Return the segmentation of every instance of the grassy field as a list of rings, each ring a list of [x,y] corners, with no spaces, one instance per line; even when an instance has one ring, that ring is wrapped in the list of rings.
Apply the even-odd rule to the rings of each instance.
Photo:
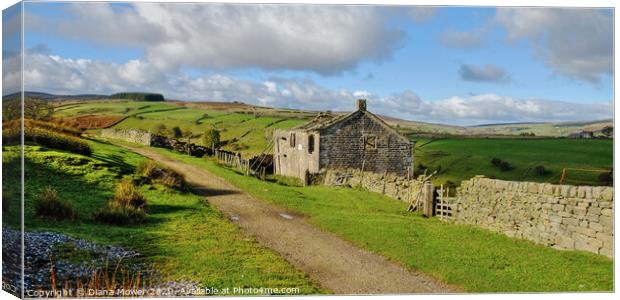
[[[203,287],[296,287],[304,294],[326,292],[317,288],[304,274],[296,270],[275,252],[261,246],[251,237],[244,234],[218,211],[206,204],[203,197],[170,189],[160,185],[144,185],[140,189],[148,201],[148,215],[146,224],[138,226],[115,226],[94,222],[90,217],[91,213],[104,205],[112,196],[115,184],[123,174],[132,173],[143,157],[113,145],[100,142],[89,141],[94,151],[92,158],[36,146],[26,146],[25,230],[55,231],[103,244],[119,245],[138,251],[143,255],[137,260],[151,265],[162,275],[164,280],[191,280]],[[54,187],[62,198],[70,202],[77,210],[79,215],[77,221],[53,221],[40,219],[34,216],[33,199],[48,185]],[[19,195],[19,179],[5,176],[3,184],[3,194],[8,193]],[[3,164],[18,164],[17,147],[3,147]],[[19,214],[5,214],[4,225],[14,227],[19,224]],[[19,197],[11,197],[11,208],[19,207]]]
[[[243,155],[249,157],[259,154],[265,149],[271,139],[273,129],[294,127],[308,120],[303,118],[291,118],[289,112],[287,117],[270,116],[260,110],[254,111],[233,112],[226,110],[220,110],[196,108],[190,108],[172,103],[132,102],[92,102],[94,103],[72,104],[57,108],[54,116],[59,118],[93,114],[111,116],[122,116],[127,118],[114,126],[114,128],[125,129],[140,129],[148,131],[158,124],[164,124],[168,129],[177,126],[183,130],[192,132],[194,136],[190,141],[198,144],[202,143],[200,136],[208,129],[215,128],[221,132],[221,141],[230,141],[222,149],[239,152]]]
[[[301,187],[287,186],[272,182],[261,181],[252,177],[246,177],[232,170],[220,167],[211,160],[191,157],[175,153],[165,149],[151,148],[161,153],[185,162],[207,169],[260,199],[282,206],[309,217],[310,222],[322,229],[332,232],[362,247],[380,254],[407,267],[425,272],[449,283],[460,286],[470,292],[518,292],[583,291],[610,291],[613,287],[613,262],[608,258],[590,253],[574,251],[560,251],[469,226],[444,223],[436,219],[427,219],[415,214],[407,213],[405,203],[388,198],[380,194],[352,189],[321,186]]]
[[[476,175],[482,175],[499,179],[558,183],[563,168],[609,169],[613,164],[613,140],[561,139],[492,139],[470,138],[453,138],[433,140],[413,137],[416,142],[414,159],[416,167],[421,164],[431,172],[438,169],[438,173],[432,181],[437,184],[449,181],[457,184]],[[599,173],[575,171],[569,170],[566,182],[570,184],[601,184],[598,179]],[[513,168],[504,172],[490,163],[492,158],[498,158],[509,163]],[[534,172],[534,168],[541,165],[548,171],[543,175],[539,175]]]

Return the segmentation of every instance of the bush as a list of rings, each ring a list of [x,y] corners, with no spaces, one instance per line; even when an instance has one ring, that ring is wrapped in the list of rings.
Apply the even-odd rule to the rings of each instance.
[[[209,129],[204,132],[202,143],[207,147],[214,148],[219,148],[220,144],[221,144],[220,137],[220,133],[218,130],[214,129]]]
[[[24,134],[24,142],[37,144],[51,148],[67,151],[87,156],[91,155],[92,151],[89,145],[80,138],[67,134],[66,131],[70,131],[70,129],[60,126],[55,127],[52,123],[37,121],[25,121]],[[8,122],[3,125],[3,144],[10,145],[21,144],[21,126],[19,122]]]
[[[122,225],[142,223],[146,218],[146,214],[145,210],[147,202],[143,195],[136,189],[132,181],[128,178],[125,178],[117,184],[114,197],[107,203],[105,207],[96,211],[92,214],[92,218],[97,221],[110,224]]]
[[[501,165],[502,161],[501,159],[495,157],[491,159],[491,164],[496,167],[499,167]]]
[[[502,171],[508,171],[512,169],[513,168],[508,162],[504,161],[503,160],[499,166],[501,172]]]
[[[534,173],[538,175],[545,175],[549,173],[549,171],[545,169],[546,168],[542,165],[539,165],[534,168]]]
[[[183,136],[183,133],[180,127],[176,126],[172,128],[171,127],[170,133],[173,138],[179,138]]]
[[[613,172],[604,172],[606,173],[601,173],[598,178],[600,182],[606,185],[613,185]]]
[[[125,178],[117,184],[114,197],[112,201],[117,203],[118,205],[130,207],[138,209],[144,209],[146,206],[146,200],[142,194],[137,190],[132,181],[128,178]]]
[[[168,187],[183,191],[186,190],[186,183],[183,175],[169,168],[167,168],[151,160],[147,160],[140,163],[136,169],[136,174],[141,177],[145,178],[152,182],[157,182],[162,184]]]
[[[63,201],[59,196],[56,190],[50,186],[47,186],[43,191],[43,192],[36,197],[34,203],[35,215],[39,217],[52,219],[57,220],[63,220],[67,219],[74,220],[77,218],[77,214],[76,210],[72,207],[70,203]]]
[[[121,225],[125,225],[143,223],[146,218],[146,214],[144,210],[131,207],[132,206],[123,206],[116,202],[110,201],[104,208],[94,212],[92,216],[94,220],[104,223],[110,224]]]

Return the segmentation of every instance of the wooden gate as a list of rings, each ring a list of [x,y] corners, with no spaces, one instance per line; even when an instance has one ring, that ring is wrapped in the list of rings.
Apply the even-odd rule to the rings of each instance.
[[[453,208],[455,204],[457,197],[450,197],[450,188],[448,187],[444,189],[444,185],[441,185],[439,190],[437,202],[435,204],[435,214],[440,220],[444,221],[448,221],[452,220],[452,216]]]

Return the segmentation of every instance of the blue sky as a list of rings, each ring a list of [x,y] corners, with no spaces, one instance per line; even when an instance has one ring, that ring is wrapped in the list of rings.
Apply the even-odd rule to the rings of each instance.
[[[368,98],[370,110],[405,119],[456,124],[537,121],[567,121],[612,118],[613,11],[604,9],[518,8],[378,6],[280,6],[143,3],[139,4],[47,3],[27,2],[25,6],[25,89],[57,93],[111,93],[130,90],[161,92],[168,98],[192,101],[240,101],[268,106],[323,110],[351,110],[355,98]]]

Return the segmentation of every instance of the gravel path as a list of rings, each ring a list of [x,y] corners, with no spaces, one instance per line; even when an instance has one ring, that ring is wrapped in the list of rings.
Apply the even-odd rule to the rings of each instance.
[[[278,252],[289,262],[326,288],[338,294],[391,294],[414,293],[451,293],[462,291],[457,287],[448,285],[422,273],[409,270],[388,260],[381,256],[359,248],[330,233],[321,230],[311,225],[303,218],[291,212],[253,197],[224,180],[205,170],[167,157],[146,148],[123,146],[129,149],[159,162],[185,175],[187,181],[196,191],[208,197],[208,202],[215,206],[248,233],[257,237],[260,243]]]
[[[28,298],[28,293],[50,290],[50,276],[52,268],[56,271],[58,282],[57,290],[62,288],[62,283],[72,282],[73,295],[78,295],[74,285],[78,281],[85,283],[90,279],[94,270],[106,270],[105,266],[108,262],[111,266],[109,270],[113,270],[117,262],[141,255],[137,252],[116,246],[96,244],[82,239],[76,239],[60,233],[31,231],[25,231],[24,236],[24,288]],[[17,229],[2,228],[3,263],[2,268],[3,282],[9,285],[4,289],[18,297],[21,293],[21,261],[20,254],[21,234]],[[146,286],[139,288],[149,296],[190,296],[189,291],[195,290],[198,286],[194,281],[157,281],[157,272],[143,264],[129,263],[123,263],[127,271],[136,272],[140,271],[144,278],[149,278],[154,280],[151,286]],[[60,258],[64,251],[78,251],[82,253],[90,253],[90,258],[85,258],[79,261],[68,261]],[[95,295],[83,294],[90,297]]]

